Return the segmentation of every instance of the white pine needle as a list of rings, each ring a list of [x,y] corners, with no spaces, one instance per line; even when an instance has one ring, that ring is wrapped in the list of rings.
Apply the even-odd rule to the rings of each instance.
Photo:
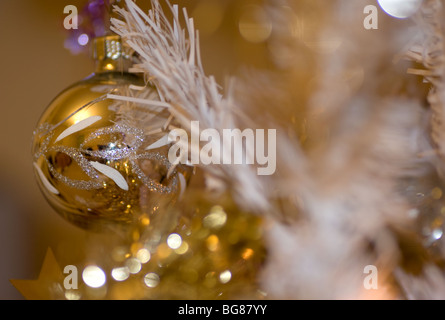
[[[144,99],[140,98],[116,95],[112,94],[108,94],[107,97],[109,99],[125,101],[136,103],[144,104],[145,105],[163,107],[167,108],[170,107],[170,104],[161,101]]]
[[[157,88],[163,105],[169,106],[168,110],[179,125],[186,130],[190,130],[190,121],[199,121],[201,130],[209,128],[214,128],[222,133],[222,129],[231,129],[237,121],[235,112],[238,108],[231,106],[235,99],[231,98],[232,90],[226,99],[219,92],[219,87],[213,77],[204,74],[201,60],[198,35],[194,28],[193,19],[189,17],[185,8],[182,12],[186,27],[181,28],[178,6],[167,3],[172,15],[172,21],[168,20],[158,0],[151,1],[152,7],[146,15],[133,1],[126,0],[127,10],[115,6],[116,11],[126,22],[113,19],[111,29],[123,38],[124,42],[140,55],[140,63],[132,67],[135,71],[144,73]],[[240,205],[265,212],[269,209],[267,199],[269,195],[267,186],[259,179],[253,166],[234,166],[230,165],[222,166],[212,164],[201,166],[207,173],[225,177],[224,181],[229,181],[226,188],[231,184],[235,185],[242,194],[237,196],[242,199]],[[241,178],[246,170],[250,172],[248,176],[256,181],[246,181]],[[123,100],[134,101],[133,97],[118,97]]]

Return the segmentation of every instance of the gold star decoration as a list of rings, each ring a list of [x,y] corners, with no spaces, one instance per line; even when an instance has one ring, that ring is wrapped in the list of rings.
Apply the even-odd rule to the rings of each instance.
[[[13,285],[23,296],[26,300],[50,300],[65,299],[63,287],[63,274],[57,262],[53,252],[50,248],[48,248],[38,279],[34,280],[21,280],[11,279],[10,281]]]

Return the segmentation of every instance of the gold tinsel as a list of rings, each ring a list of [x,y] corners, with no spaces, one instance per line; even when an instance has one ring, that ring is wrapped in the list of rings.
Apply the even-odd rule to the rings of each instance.
[[[217,197],[208,193],[189,191],[179,205],[166,211],[160,209],[156,214],[169,221],[169,226],[164,233],[159,232],[159,228],[150,226],[151,220],[144,215],[137,223],[118,235],[114,234],[105,234],[91,235],[88,252],[84,260],[73,262],[77,271],[77,290],[66,286],[64,280],[72,284],[71,273],[61,274],[61,268],[41,268],[46,280],[23,280],[13,283],[27,299],[205,299],[263,299],[266,294],[260,290],[257,282],[259,269],[265,260],[266,254],[263,239],[263,220],[247,212],[240,211],[229,196],[225,195]],[[57,266],[57,259],[52,259],[50,265]],[[103,284],[97,285],[103,276]]]

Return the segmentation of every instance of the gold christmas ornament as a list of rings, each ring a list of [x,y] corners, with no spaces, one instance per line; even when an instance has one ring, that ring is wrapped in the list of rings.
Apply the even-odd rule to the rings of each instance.
[[[43,114],[34,132],[33,155],[35,173],[40,187],[47,200],[57,212],[72,223],[85,228],[100,229],[112,223],[128,224],[142,216],[151,216],[159,206],[176,200],[183,190],[190,175],[190,167],[172,165],[168,160],[168,129],[172,118],[159,98],[156,88],[144,83],[143,79],[126,71],[132,62],[130,53],[124,49],[119,36],[112,35],[94,39],[94,57],[96,64],[96,71],[90,76],[66,89],[55,98]],[[134,102],[120,100],[121,95],[134,97]]]

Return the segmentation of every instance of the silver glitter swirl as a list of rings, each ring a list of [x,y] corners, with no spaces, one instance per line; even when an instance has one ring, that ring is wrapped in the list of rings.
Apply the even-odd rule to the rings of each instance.
[[[174,171],[172,176],[170,186],[163,185],[147,176],[138,164],[138,160],[143,159],[152,160],[165,167],[167,172],[171,169],[171,164],[166,157],[158,153],[149,153],[147,152],[139,154],[137,152],[144,142],[144,134],[142,130],[122,124],[116,124],[112,126],[98,129],[88,134],[85,139],[78,148],[68,147],[60,145],[51,145],[54,135],[55,126],[45,123],[36,130],[35,135],[41,135],[41,133],[48,133],[42,141],[39,149],[34,155],[35,160],[44,155],[49,170],[51,174],[56,180],[76,189],[87,190],[99,189],[104,187],[104,182],[85,156],[94,157],[108,161],[125,160],[129,162],[131,170],[149,190],[163,194],[172,193],[178,189],[178,179]],[[62,153],[68,156],[79,165],[79,166],[92,180],[76,180],[69,178],[57,171],[47,157],[50,152]],[[122,143],[106,150],[91,150],[86,147],[88,143],[102,136],[112,134],[117,134],[121,135]]]
[[[48,151],[53,151],[63,153],[67,155],[71,158],[78,163],[78,164],[82,169],[90,178],[97,179],[99,178],[96,171],[90,164],[88,160],[83,156],[82,152],[75,148],[68,147],[62,146],[53,146],[48,149]]]
[[[171,164],[166,157],[160,154],[156,153],[141,153],[143,154],[136,155],[135,158],[130,160],[131,165],[133,170],[137,175],[140,180],[148,187],[150,191],[155,191],[161,193],[170,193],[177,189],[178,185],[178,179],[175,174],[172,179],[171,187],[166,186],[151,179],[145,175],[138,165],[136,160],[140,159],[155,160],[167,169],[167,172],[170,168]]]
[[[87,181],[83,180],[74,180],[67,177],[61,174],[52,166],[50,162],[46,158],[46,162],[49,170],[56,180],[57,180],[73,188],[84,190],[86,190],[99,189],[104,187],[103,182],[103,181],[98,180],[99,178],[92,180]]]
[[[139,129],[130,127],[126,125],[120,124],[116,124],[113,126],[107,127],[96,130],[87,136],[84,141],[80,146],[80,148],[84,148],[86,144],[99,137],[100,136],[110,134],[114,134],[118,133],[124,135],[122,136],[130,135],[134,138],[131,144],[133,144],[131,147],[132,150],[137,150],[141,146],[143,142],[144,132]]]

